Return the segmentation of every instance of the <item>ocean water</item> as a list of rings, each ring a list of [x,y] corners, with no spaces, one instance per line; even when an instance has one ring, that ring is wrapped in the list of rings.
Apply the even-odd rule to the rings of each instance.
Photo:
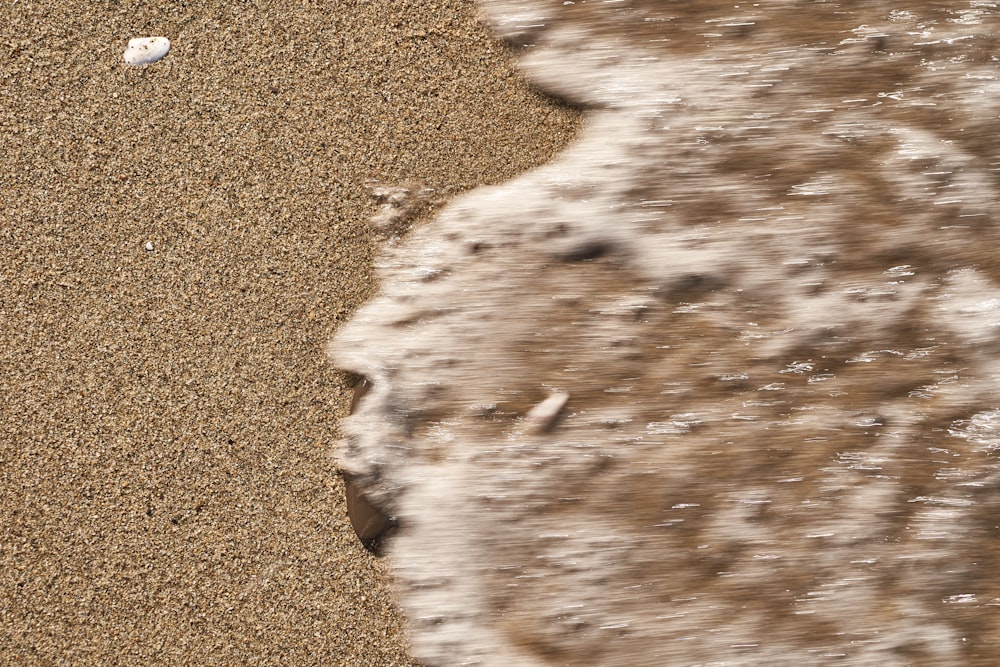
[[[496,0],[481,5],[497,32],[518,50],[524,74],[541,89],[587,110],[587,125],[575,144],[550,164],[511,182],[469,193],[386,249],[380,262],[381,291],[330,344],[336,364],[370,378],[374,388],[348,420],[339,460],[401,524],[387,548],[402,605],[411,621],[415,654],[432,664],[537,665],[989,665],[1000,647],[1000,476],[998,190],[998,5],[990,2],[664,2],[539,2]]]

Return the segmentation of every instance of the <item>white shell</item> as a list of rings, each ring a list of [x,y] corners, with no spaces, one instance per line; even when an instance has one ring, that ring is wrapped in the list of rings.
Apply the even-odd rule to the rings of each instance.
[[[531,408],[525,416],[524,425],[526,433],[533,435],[541,434],[550,430],[569,399],[569,394],[562,392],[553,392],[545,400]]]
[[[124,62],[135,66],[154,63],[166,56],[170,48],[170,41],[166,37],[156,36],[130,39],[124,53]]]

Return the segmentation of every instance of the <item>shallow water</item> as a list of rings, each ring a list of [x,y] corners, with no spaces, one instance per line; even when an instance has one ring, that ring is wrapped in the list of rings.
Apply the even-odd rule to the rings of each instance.
[[[348,422],[340,461],[401,519],[402,532],[388,545],[402,602],[414,624],[414,650],[432,664],[575,665],[992,664],[1000,639],[1000,558],[997,377],[1000,263],[994,260],[997,231],[996,4],[988,3],[770,2],[741,7],[724,2],[485,2],[499,33],[519,46],[525,73],[545,89],[589,108],[587,130],[555,163],[501,187],[477,190],[385,252],[382,291],[338,336],[331,350],[338,364],[375,380],[374,393]],[[565,406],[540,429],[527,427],[529,411],[554,393],[569,394]]]

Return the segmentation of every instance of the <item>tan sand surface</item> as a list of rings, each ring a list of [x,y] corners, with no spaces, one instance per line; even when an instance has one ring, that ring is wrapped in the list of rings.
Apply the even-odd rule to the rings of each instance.
[[[352,382],[327,362],[322,345],[374,290],[372,265],[377,239],[364,221],[376,210],[364,181],[417,182],[433,188],[462,190],[507,179],[548,159],[568,141],[580,119],[525,87],[514,71],[510,57],[476,19],[472,1],[138,2],[28,0],[0,5],[0,626],[0,665],[413,665],[387,586],[387,568],[358,545],[345,516],[343,488],[331,457]],[[132,69],[121,58],[129,37],[166,35],[174,45],[166,59],[152,66]]]

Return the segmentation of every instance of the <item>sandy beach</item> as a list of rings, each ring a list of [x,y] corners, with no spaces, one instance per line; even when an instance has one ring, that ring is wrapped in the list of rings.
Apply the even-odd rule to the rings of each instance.
[[[503,181],[547,161],[572,138],[580,118],[531,90],[516,74],[510,56],[477,20],[472,2],[313,1],[111,3],[30,1],[0,7],[0,476],[0,663],[16,665],[410,665],[401,619],[391,600],[386,566],[358,544],[345,515],[343,487],[332,458],[353,381],[328,363],[322,348],[339,326],[373,293],[377,237],[366,223],[377,207],[364,183],[415,183],[449,193]],[[130,67],[121,57],[129,37],[168,36],[172,51],[154,66]]]

